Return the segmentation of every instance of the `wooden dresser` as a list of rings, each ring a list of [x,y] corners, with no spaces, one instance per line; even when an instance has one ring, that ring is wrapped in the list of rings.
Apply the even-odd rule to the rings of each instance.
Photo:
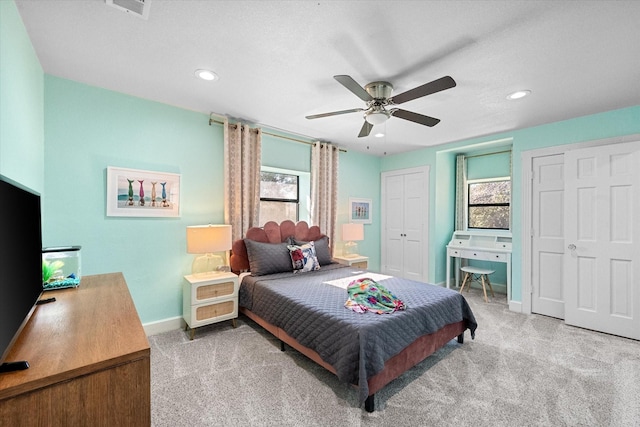
[[[10,426],[36,426],[40,425],[63,426],[150,426],[150,347],[122,273],[83,276],[79,287],[45,292],[43,298],[55,297],[57,301],[38,306],[7,357],[7,361],[27,360],[31,366],[28,370],[0,374],[0,424]]]

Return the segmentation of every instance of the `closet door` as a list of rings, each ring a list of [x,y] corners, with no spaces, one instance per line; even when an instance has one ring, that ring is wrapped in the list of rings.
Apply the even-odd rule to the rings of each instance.
[[[563,218],[565,214],[564,207],[564,154],[536,157],[532,160],[532,259],[531,280],[532,312],[564,319],[564,294],[563,273],[565,253],[564,226]]]
[[[382,219],[383,237],[382,243],[383,247],[381,252],[382,256],[382,269],[384,273],[395,276],[403,277],[404,265],[403,257],[404,211],[404,175],[390,175],[383,179],[382,193],[383,193]]]
[[[429,229],[427,220],[428,216],[428,200],[426,196],[429,187],[425,187],[426,183],[424,172],[417,172],[404,175],[404,184],[403,241],[403,277],[413,280],[420,281],[427,281],[426,273],[428,264],[426,255],[428,242],[424,236],[425,230]]]
[[[427,281],[428,253],[428,167],[417,168],[382,173],[382,251],[382,271],[387,274],[419,281]]]
[[[638,221],[640,213],[640,142],[630,142],[569,151],[565,153],[565,213],[564,220],[566,251],[564,272],[565,290],[565,322],[569,324],[631,338],[640,339],[640,229]]]

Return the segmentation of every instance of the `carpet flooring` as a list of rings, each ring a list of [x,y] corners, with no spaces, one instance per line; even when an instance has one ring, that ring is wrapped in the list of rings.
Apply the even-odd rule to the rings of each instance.
[[[454,340],[376,394],[376,412],[370,413],[357,406],[357,393],[355,389],[338,381],[336,377],[291,348],[281,353],[279,342],[252,321],[241,315],[235,328],[227,321],[198,329],[192,342],[182,329],[151,336],[151,372],[152,426],[172,426],[499,426],[640,426],[640,342],[569,326],[561,320],[538,315],[525,315],[509,311],[505,296],[498,295],[485,304],[478,289],[464,293],[479,323],[475,341],[465,332],[465,343],[461,345]]]

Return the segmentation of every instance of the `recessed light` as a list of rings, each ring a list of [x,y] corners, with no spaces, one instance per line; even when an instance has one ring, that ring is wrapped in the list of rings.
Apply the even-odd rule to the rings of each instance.
[[[519,99],[527,96],[532,92],[529,90],[522,90],[514,92],[507,96],[507,99],[512,100]]]
[[[214,81],[219,79],[218,75],[212,71],[203,69],[199,69],[195,71],[195,75],[201,79],[209,81]]]
[[[379,138],[386,136],[384,135],[386,134],[380,132],[373,135],[377,138]]]

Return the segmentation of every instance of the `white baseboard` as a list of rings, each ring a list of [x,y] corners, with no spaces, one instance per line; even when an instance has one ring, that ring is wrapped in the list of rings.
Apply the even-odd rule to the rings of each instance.
[[[509,300],[509,310],[512,311],[520,313],[522,313],[522,302],[516,301],[511,300],[510,302]]]
[[[151,322],[143,324],[143,327],[147,336],[154,335],[170,331],[177,329],[184,329],[186,323],[182,317],[175,317],[157,321]]]

